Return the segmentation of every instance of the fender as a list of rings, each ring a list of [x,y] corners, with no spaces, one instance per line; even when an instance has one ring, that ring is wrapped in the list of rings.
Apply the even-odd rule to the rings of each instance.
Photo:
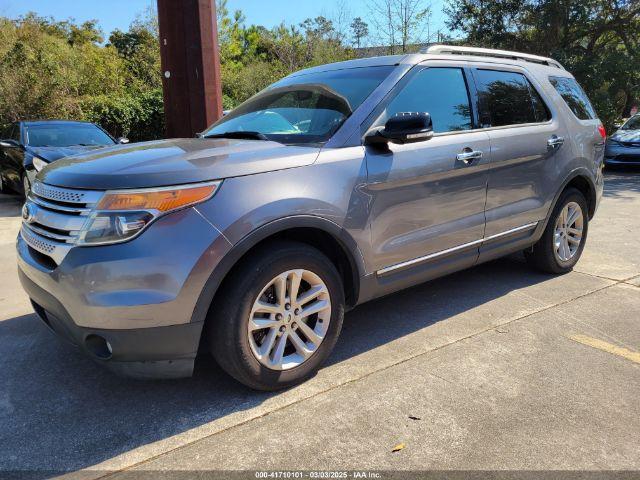
[[[546,228],[552,213],[558,201],[560,196],[570,182],[576,178],[581,177],[587,180],[589,186],[590,194],[592,201],[587,198],[589,210],[589,218],[591,219],[595,212],[595,207],[597,200],[597,193],[595,184],[592,177],[592,173],[585,167],[580,167],[573,170],[569,173],[556,193],[550,207],[544,220],[538,228],[535,236],[537,241],[542,235]]]
[[[353,283],[355,287],[354,297],[358,298],[360,279],[365,273],[364,260],[356,242],[348,232],[333,222],[325,218],[311,215],[296,216],[286,217],[272,221],[252,231],[235,244],[216,266],[206,283],[198,299],[191,318],[191,322],[203,322],[206,318],[207,313],[215,295],[223,280],[240,259],[252,248],[260,242],[278,233],[295,228],[316,228],[329,234],[339,243],[350,263],[353,274]]]

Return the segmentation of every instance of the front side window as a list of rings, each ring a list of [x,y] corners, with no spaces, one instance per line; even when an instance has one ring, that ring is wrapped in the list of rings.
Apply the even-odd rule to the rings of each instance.
[[[230,136],[253,135],[257,138],[267,139],[287,144],[320,144],[328,141],[343,123],[382,82],[395,67],[391,66],[374,66],[313,73],[286,78],[272,85],[236,108],[203,133],[203,137]]]
[[[550,113],[539,94],[522,73],[504,71],[477,69],[475,73],[480,109],[481,122],[483,127],[495,127],[543,122],[550,120]]]
[[[550,82],[561,96],[567,105],[572,111],[578,119],[583,120],[596,119],[597,115],[586,94],[575,79],[566,77],[549,77]]]
[[[80,146],[97,146],[114,145],[115,142],[103,131],[94,125],[90,124],[40,124],[38,125],[27,125],[25,129],[29,146],[38,147],[55,147]]]
[[[374,126],[383,126],[387,120],[398,113],[409,112],[428,112],[431,116],[434,133],[468,130],[472,128],[472,118],[469,97],[466,83],[462,69],[456,68],[433,67],[424,69],[417,73],[388,104]]]

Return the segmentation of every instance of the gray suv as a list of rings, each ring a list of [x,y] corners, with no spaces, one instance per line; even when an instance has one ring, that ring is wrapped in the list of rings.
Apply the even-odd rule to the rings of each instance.
[[[603,187],[602,167],[605,133],[588,100],[569,72],[552,59],[510,52],[438,45],[421,54],[363,59],[317,67],[290,75],[248,100],[194,139],[178,139],[116,146],[58,161],[40,171],[23,211],[23,225],[17,241],[20,280],[41,319],[54,331],[112,370],[138,377],[178,377],[191,375],[197,352],[210,352],[225,371],[251,388],[270,390],[291,386],[310,377],[329,356],[339,336],[345,311],[368,300],[521,250],[531,265],[555,275],[571,270],[580,257]]]

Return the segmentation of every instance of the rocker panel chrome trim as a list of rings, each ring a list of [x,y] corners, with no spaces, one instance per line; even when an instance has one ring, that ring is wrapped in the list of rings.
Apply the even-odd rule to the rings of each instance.
[[[471,242],[453,247],[448,249],[424,256],[386,267],[376,271],[376,275],[381,276],[392,272],[396,270],[404,268],[431,260],[454,252],[485,243],[489,241],[513,234],[523,231],[535,228],[539,222],[534,222],[496,234]]]

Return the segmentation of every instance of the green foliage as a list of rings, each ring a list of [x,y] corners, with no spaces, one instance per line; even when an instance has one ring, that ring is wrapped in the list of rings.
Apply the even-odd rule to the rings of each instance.
[[[222,68],[223,104],[225,109],[234,107],[272,83],[287,75],[303,68],[354,58],[356,54],[355,50],[345,46],[341,35],[335,27],[333,21],[323,16],[307,19],[298,26],[289,26],[282,24],[272,29],[254,25],[248,26],[244,24],[245,18],[241,11],[229,12],[226,0],[217,0],[218,30]],[[366,34],[363,25],[359,31],[362,39]]]
[[[82,103],[83,118],[100,125],[116,137],[127,137],[134,142],[157,138],[161,138],[164,126],[163,113],[163,98],[161,89],[154,89],[138,94],[127,94],[117,97],[110,95],[103,95],[91,97]]]
[[[631,106],[640,99],[640,5],[637,0],[624,0],[612,2],[608,0],[502,0],[489,2],[482,0],[458,0],[450,2],[447,10],[449,15],[448,27],[463,32],[466,44],[520,51],[555,57],[570,71],[574,74],[589,96],[607,129],[612,129],[613,123],[622,116],[628,115]]]
[[[149,8],[133,22],[127,31],[115,30],[106,39],[95,20],[79,24],[72,19],[60,21],[30,13],[15,20],[0,17],[0,125],[25,118],[68,118],[95,121],[117,136],[129,136],[133,141],[160,138],[163,134],[162,86],[157,15]],[[588,93],[608,129],[615,120],[627,114],[640,97],[640,5],[637,0],[450,0],[448,11],[450,29],[465,36],[461,43],[517,50],[556,57],[574,74]],[[231,109],[277,80],[299,69],[353,58],[364,51],[361,47],[372,29],[375,37],[385,39],[386,46],[370,49],[371,55],[388,51],[413,51],[424,38],[422,32],[430,19],[426,0],[372,0],[373,14],[366,19],[358,17],[351,20],[344,10],[339,18],[320,16],[307,19],[298,25],[280,25],[271,29],[256,25],[247,25],[242,10],[230,11],[226,0],[216,0],[224,108]]]
[[[148,29],[141,23],[134,23],[129,32],[116,32],[111,36],[118,40],[102,46],[103,38],[96,21],[88,21],[78,25],[71,20],[59,22],[30,13],[16,20],[0,18],[0,124],[6,124],[19,119],[50,118],[76,119],[95,121],[117,136],[128,135],[137,140],[161,137],[163,132],[162,121],[162,100],[157,33]]]

